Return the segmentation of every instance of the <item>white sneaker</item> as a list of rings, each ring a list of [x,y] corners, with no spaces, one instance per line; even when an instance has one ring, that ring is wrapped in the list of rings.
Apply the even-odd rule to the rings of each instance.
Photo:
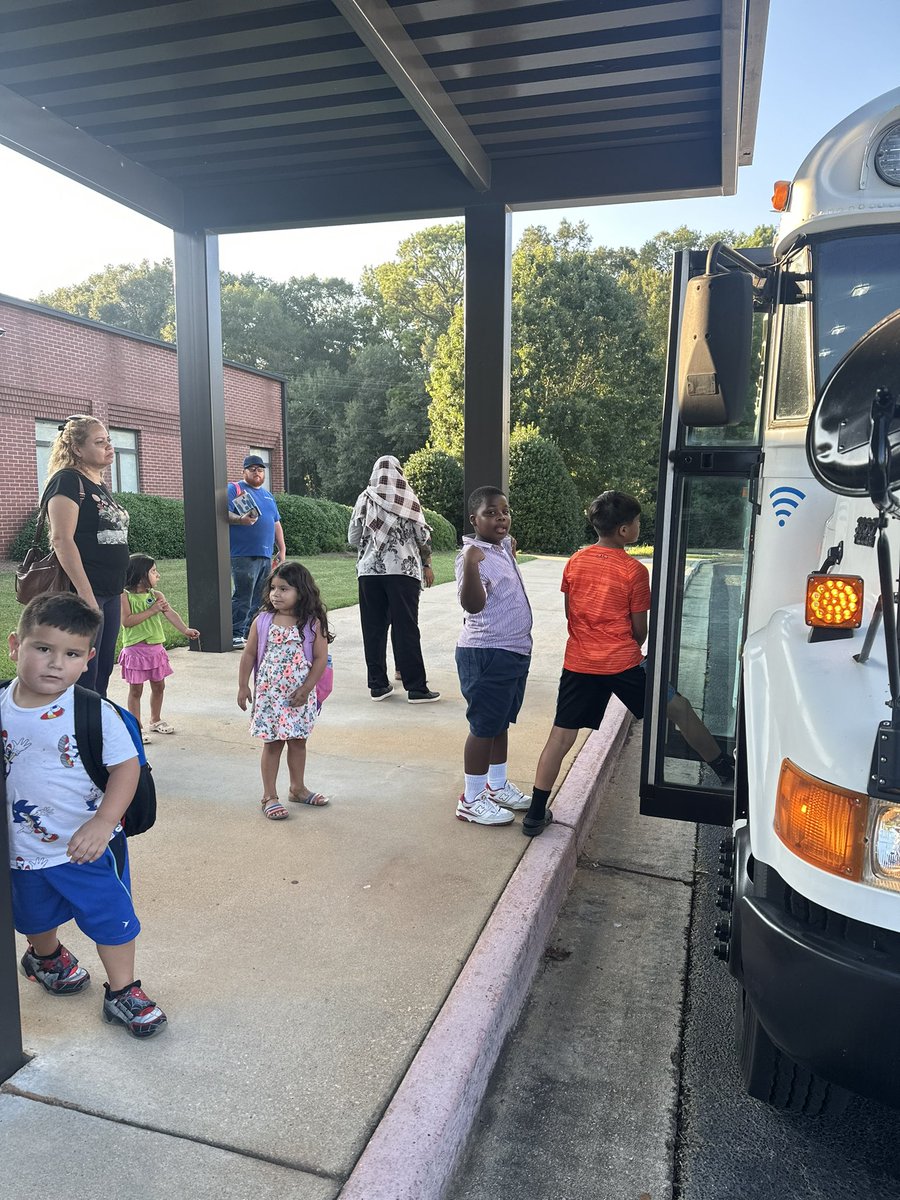
[[[233,637],[232,644],[233,649],[235,648],[239,648],[243,649],[246,645],[246,640],[242,637]]]
[[[524,811],[530,808],[530,799],[509,780],[503,787],[495,789],[488,785],[486,791],[489,798],[497,805],[503,808],[514,811]]]
[[[460,796],[456,809],[456,817],[460,820],[483,825],[505,825],[511,823],[514,819],[513,813],[501,807],[490,798],[486,790],[482,790],[471,804],[466,802],[464,796]]]

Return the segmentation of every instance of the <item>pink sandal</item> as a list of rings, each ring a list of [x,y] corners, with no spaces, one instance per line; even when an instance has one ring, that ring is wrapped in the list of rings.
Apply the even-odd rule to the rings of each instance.
[[[269,820],[276,821],[287,819],[289,814],[277,797],[263,797],[261,801],[263,815]]]
[[[288,795],[289,801],[316,807],[326,806],[329,802],[328,798],[322,794],[316,792],[310,791],[304,796],[290,789]]]

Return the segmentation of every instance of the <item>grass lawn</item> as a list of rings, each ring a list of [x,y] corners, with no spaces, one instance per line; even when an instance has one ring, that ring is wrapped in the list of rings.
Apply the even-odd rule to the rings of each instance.
[[[355,567],[357,556],[349,554],[328,554],[300,560],[309,568],[316,580],[327,608],[331,611],[358,603],[357,579]],[[6,634],[16,627],[21,608],[15,599],[14,569],[0,570],[0,629],[4,633],[0,650],[0,679],[11,678],[15,670],[7,652]],[[184,560],[160,560],[157,565],[161,576],[160,587],[166,597],[189,626],[190,621],[187,603],[186,565]],[[454,577],[455,552],[436,552],[432,560],[436,584],[450,582]],[[185,645],[187,640],[171,626],[167,626],[168,634],[165,645],[169,648]],[[527,556],[522,555],[519,561],[527,561]]]

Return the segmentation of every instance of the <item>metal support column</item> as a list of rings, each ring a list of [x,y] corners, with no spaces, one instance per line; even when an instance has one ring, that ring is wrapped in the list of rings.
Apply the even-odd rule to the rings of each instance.
[[[6,809],[6,786],[5,773],[0,773],[0,1084],[23,1066],[26,1060],[22,1045],[17,968],[9,874],[9,848]]]
[[[465,495],[480,486],[494,485],[508,492],[509,401],[511,318],[511,215],[503,205],[486,205],[467,209],[465,213],[465,359],[464,460]]]
[[[188,596],[190,623],[200,630],[203,651],[231,651],[230,562],[226,487],[224,389],[218,255],[218,241],[215,235],[175,232],[175,292]]]

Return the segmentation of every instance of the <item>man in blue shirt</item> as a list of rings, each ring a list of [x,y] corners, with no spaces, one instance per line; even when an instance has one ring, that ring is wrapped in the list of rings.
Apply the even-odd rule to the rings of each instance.
[[[243,462],[243,482],[229,483],[227,489],[231,560],[233,583],[232,608],[233,647],[243,649],[252,619],[261,604],[264,584],[273,567],[273,554],[277,553],[277,565],[284,561],[286,552],[279,510],[271,493],[262,486],[265,478],[265,464],[258,455],[248,455]]]

